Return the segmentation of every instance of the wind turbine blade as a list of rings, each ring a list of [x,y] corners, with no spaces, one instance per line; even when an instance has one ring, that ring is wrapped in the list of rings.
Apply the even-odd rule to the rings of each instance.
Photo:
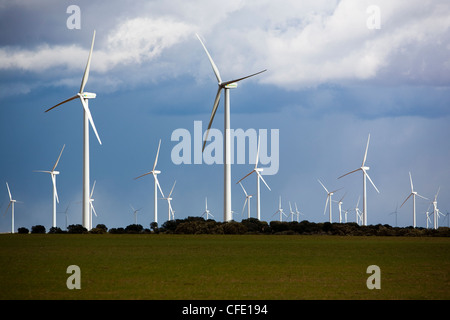
[[[196,35],[203,47],[208,57],[211,64],[211,65],[216,77],[219,84],[222,83],[222,82],[219,71],[212,58],[203,42],[198,34],[196,34]]]
[[[254,170],[252,170],[252,171],[239,180],[236,184],[240,183],[240,182],[250,175],[254,172],[256,171]]]
[[[409,195],[404,201],[400,207],[401,208],[402,207],[405,202],[406,204],[406,202],[413,194],[414,193],[410,193]]]
[[[176,179],[171,190],[168,196],[169,199],[171,195],[175,186],[176,183]]]
[[[52,171],[54,171],[58,164],[63,151],[65,147],[65,144],[64,144],[59,156],[56,162],[55,163],[53,169],[52,167]]]
[[[51,171],[39,170],[33,170],[33,172],[50,173],[49,174],[53,173]]]
[[[248,196],[248,195],[245,189],[242,184],[242,183],[239,182],[239,183],[241,186],[241,187],[243,190],[246,196],[247,198]]]
[[[98,217],[96,213],[95,209],[91,201],[90,205],[96,217]]]
[[[82,103],[84,109],[87,115],[88,119],[95,134],[97,138],[100,145],[102,144],[102,143],[100,139],[94,123],[91,113],[88,106],[84,100],[84,98],[80,96],[79,96]]]
[[[373,182],[370,177],[364,169],[363,170],[364,174],[365,174],[373,186],[377,192],[378,193],[380,193],[378,189]]]
[[[92,190],[91,191],[90,198],[92,198],[94,190],[96,183],[96,179],[93,184]]]
[[[52,174],[51,175],[53,187],[55,194],[57,202],[58,204],[59,202],[59,200],[57,192],[56,183],[56,176]]]
[[[228,81],[222,83],[222,84],[220,85],[225,86],[232,83],[241,81],[242,80],[249,78],[264,72],[268,70],[265,69],[263,70],[258,72],[244,77]]]
[[[90,65],[92,54],[94,44],[95,36],[95,29],[94,31],[91,46],[89,54],[88,59],[85,70],[83,76],[79,93],[83,93],[84,88],[88,80],[90,68]]]
[[[161,188],[157,177],[156,174],[153,174],[154,177],[160,192],[163,198],[165,198],[164,194]]]
[[[11,202],[12,200],[12,198],[8,183],[6,181],[6,184],[9,196],[10,200]]]
[[[6,214],[11,204],[11,201],[10,201],[5,211],[4,216]]]
[[[360,170],[361,170],[363,169],[360,168],[356,169],[343,175],[337,178],[339,179],[345,176]]]
[[[369,133],[366,147],[365,154],[363,159],[362,166],[364,166],[367,156],[368,149],[370,138],[370,133]]]
[[[411,188],[411,192],[413,192],[414,188],[413,189],[413,184],[412,179],[411,172],[409,172],[410,180]]]
[[[130,208],[134,211],[132,212],[136,212],[136,211],[132,205],[130,203]]]
[[[271,190],[271,189],[265,181],[262,176],[258,171],[256,171],[258,175],[269,190],[270,192]]]
[[[61,102],[46,110],[45,112],[47,112],[65,103],[75,99],[79,97],[80,96],[76,95],[72,97]]]
[[[205,135],[204,144],[203,142],[202,152],[204,151],[208,136],[209,136],[209,131],[212,125],[212,123],[219,105],[221,91],[222,89],[223,88],[219,87],[217,92],[216,95],[210,119],[207,130]]]
[[[161,142],[161,138],[159,141],[157,152],[155,159],[154,165],[152,171],[154,171],[156,167],[159,155],[160,148]]]
[[[324,210],[324,215],[325,215],[329,200],[329,196],[327,196],[326,202]],[[331,203],[330,201],[330,205],[331,207]]]
[[[245,207],[247,203],[248,198],[245,199],[245,200],[241,214],[243,214],[245,209]]]
[[[429,199],[417,193],[416,194],[416,195],[423,199],[428,200],[429,200]]]
[[[260,138],[258,135],[258,142],[257,153],[255,163],[255,169],[256,169],[258,164],[259,158],[260,142]]]
[[[135,180],[142,177],[153,173],[153,171],[149,171],[151,172],[148,172],[139,176],[133,179]]]
[[[329,192],[320,180],[318,178],[318,182],[320,183],[327,193],[329,193]]]

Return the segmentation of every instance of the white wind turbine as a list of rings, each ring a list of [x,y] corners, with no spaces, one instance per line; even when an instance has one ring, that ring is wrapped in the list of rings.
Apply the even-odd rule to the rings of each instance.
[[[406,201],[412,196],[413,204],[413,226],[415,229],[416,225],[416,210],[415,197],[418,196],[426,200],[430,200],[429,199],[422,196],[415,191],[414,190],[411,173],[409,172],[411,188],[411,192],[408,196],[404,201],[400,207],[401,208]]]
[[[14,233],[14,206],[16,202],[18,202],[19,201],[13,199],[10,191],[8,183],[6,181],[7,191],[8,189],[9,198],[10,200],[8,205],[6,209],[4,214],[6,214],[10,206],[11,206],[11,233]]]
[[[355,207],[355,215],[356,223],[360,225],[362,224],[363,220],[363,216],[361,210],[359,209],[359,205],[360,197],[358,197],[358,199],[357,203]]]
[[[255,164],[255,168],[249,173],[238,181],[237,183],[239,183],[254,172],[256,173],[257,181],[257,218],[259,221],[261,217],[260,208],[260,180],[262,180],[270,192],[271,190],[270,188],[263,178],[260,172],[262,172],[264,168],[260,168],[256,167],[258,166],[259,157],[260,141],[258,137],[258,145],[256,159]]]
[[[65,144],[64,144],[58,158],[53,167],[51,171],[35,170],[35,172],[39,172],[48,173],[51,175],[51,178],[53,186],[53,211],[52,226],[56,228],[56,202],[60,203],[59,202],[56,185],[56,177],[60,172],[55,170],[58,164],[65,146]]]
[[[202,218],[206,213],[206,220],[210,219],[209,218],[209,214],[210,215],[213,217],[214,217],[210,212],[210,211],[207,206],[207,197],[205,197],[205,210],[201,216]]]
[[[164,198],[161,198],[167,200],[168,204],[168,221],[170,221],[174,219],[174,212],[171,205],[171,200],[173,200],[173,198],[171,198],[171,195],[174,189],[176,182],[177,181],[175,181],[171,190],[168,196]],[[172,219],[171,217],[172,215]]]
[[[397,221],[398,211],[398,205],[397,203],[395,211],[392,212],[388,215],[395,215],[395,227],[399,226],[398,225]]]
[[[324,216],[329,202],[329,221],[331,224],[332,220],[332,196],[333,194],[341,189],[343,189],[342,188],[334,190],[330,192],[323,184],[318,178],[318,181],[322,186],[326,192],[327,194],[327,198],[324,210]]]
[[[157,190],[159,189],[160,192],[163,198],[165,198],[164,194],[161,188],[158,180],[157,175],[161,173],[161,171],[157,170],[156,169],[159,153],[161,143],[161,139],[160,138],[158,147],[157,152],[152,170],[152,171],[146,173],[135,178],[135,180],[142,177],[147,175],[152,174],[154,178],[154,222],[158,223],[157,222]]]
[[[428,208],[426,212],[425,211],[426,217],[427,229],[429,228],[429,224],[431,224],[431,220],[430,215],[431,215],[430,210],[429,212],[432,203],[430,203]]]
[[[90,209],[89,216],[90,220],[89,221],[89,230],[92,229],[92,212],[94,213],[97,218],[97,215],[94,207],[93,204],[94,199],[92,198],[96,182],[97,181],[94,181],[92,189],[90,194],[89,201],[89,205]]]
[[[379,191],[371,179],[367,172],[370,168],[371,167],[365,166],[365,162],[367,157],[368,146],[369,146],[370,135],[369,133],[366,148],[364,156],[361,167],[357,169],[347,173],[343,175],[338,178],[339,179],[345,176],[358,171],[361,170],[363,173],[363,206],[362,219],[363,219],[362,223],[363,225],[367,225],[367,207],[366,186],[366,177],[367,177],[377,192],[379,193]]]
[[[338,203],[339,215],[339,223],[342,223],[342,208],[343,200],[346,194],[346,192],[339,201],[337,201],[333,200],[333,201]]]
[[[439,187],[437,192],[432,203],[433,205],[433,215],[434,229],[437,229],[438,227],[438,223],[439,215],[441,214],[437,206],[437,197],[439,193],[440,189],[440,187]]]
[[[241,185],[241,186],[246,197],[245,200],[242,211],[242,215],[245,209],[245,207],[247,204],[248,218],[250,218],[250,200],[252,197],[252,195],[248,195],[246,191],[241,182],[238,183]]]
[[[100,145],[102,144],[94,123],[88,104],[89,100],[96,98],[96,93],[84,92],[84,89],[89,77],[90,65],[94,43],[95,37],[95,29],[94,31],[92,41],[87,63],[83,76],[79,92],[74,96],[46,110],[45,113],[65,103],[73,100],[79,98],[84,110],[84,121],[83,154],[83,177],[82,210],[82,225],[89,230],[90,215],[89,200],[90,174],[89,155],[89,122]]]
[[[294,203],[295,205],[295,210],[297,217],[297,222],[299,222],[299,215],[303,215],[303,213],[302,213],[298,210],[296,202]]]
[[[137,213],[143,208],[135,209],[130,203],[130,206],[133,211],[135,223],[137,226]]]
[[[283,214],[286,218],[287,216],[284,212],[281,205],[281,195],[279,198],[279,207],[277,211],[272,215],[272,217],[276,215],[278,213],[279,213],[279,217],[281,223]]]
[[[294,221],[294,215],[296,214],[292,209],[291,202],[289,201],[290,214],[291,218],[291,222]]]
[[[222,89],[224,89],[225,100],[224,103],[224,155],[224,211],[224,221],[226,222],[232,220],[231,207],[231,147],[230,124],[230,98],[229,89],[237,88],[237,82],[264,72],[265,70],[240,78],[223,82],[218,69],[209,53],[198,34],[196,34],[206,53],[218,82],[218,88],[212,110],[202,149],[204,151],[209,132],[218,107]]]

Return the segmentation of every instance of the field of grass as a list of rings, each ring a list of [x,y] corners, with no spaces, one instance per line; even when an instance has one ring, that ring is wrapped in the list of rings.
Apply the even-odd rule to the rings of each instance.
[[[179,235],[45,234],[0,234],[0,299],[189,299],[219,299],[223,300],[246,299],[266,300],[333,299],[450,299],[450,238],[305,236],[245,235]],[[68,265],[78,265],[81,270],[81,290],[69,290],[65,283],[69,276],[66,272]],[[368,265],[378,265],[381,271],[381,289],[369,290],[365,283],[369,276],[366,272]]]

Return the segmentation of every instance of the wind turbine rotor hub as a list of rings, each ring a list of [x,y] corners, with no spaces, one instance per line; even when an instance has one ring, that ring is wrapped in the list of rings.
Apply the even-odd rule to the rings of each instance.
[[[85,99],[94,99],[96,98],[96,94],[94,93],[86,92],[82,92],[84,93],[78,93],[79,96]]]
[[[233,83],[228,84],[224,86],[223,87],[227,89],[233,89],[237,88],[238,84],[237,82],[233,82]]]

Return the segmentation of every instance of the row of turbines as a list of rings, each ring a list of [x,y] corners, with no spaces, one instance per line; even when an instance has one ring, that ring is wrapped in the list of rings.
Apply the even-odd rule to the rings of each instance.
[[[89,100],[96,98],[96,93],[84,92],[89,76],[90,66],[95,39],[95,31],[94,31],[88,58],[79,91],[73,96],[44,111],[47,112],[61,105],[76,99],[80,100],[84,112],[83,125],[83,171],[82,194],[82,225],[88,230],[92,229],[92,213],[97,215],[93,206],[93,193],[96,183],[90,190],[89,139],[89,126],[93,129],[99,144],[102,143],[94,123],[89,107]],[[224,187],[223,214],[223,221],[233,221],[231,205],[231,168],[230,103],[230,89],[237,88],[238,82],[265,72],[265,70],[239,78],[223,82],[219,71],[200,36],[196,34],[208,58],[217,80],[218,86],[208,126],[203,143],[202,152],[204,151],[210,130],[219,105],[222,90],[224,90]],[[175,186],[176,180],[168,196],[164,195],[157,176],[162,172],[156,169],[161,143],[160,139],[152,170],[135,178],[135,180],[150,174],[154,177],[154,222],[158,222],[158,211],[157,204],[158,189],[162,196],[168,203],[168,220],[174,219],[174,211],[171,205],[171,196]],[[263,168],[258,168],[259,146],[258,138],[258,148],[254,169],[235,183],[241,185],[246,197],[244,203],[243,212],[247,204],[248,216],[250,218],[250,200],[252,196],[247,193],[242,184],[243,180],[255,172],[257,181],[256,203],[257,219],[261,220],[260,187],[261,179],[266,187],[271,190],[261,174]],[[355,209],[361,225],[367,225],[367,209],[366,180],[367,178],[378,193],[380,193],[368,174],[369,167],[365,165],[370,138],[370,133],[361,167],[358,168],[339,177],[340,178],[361,170],[363,174],[363,206],[362,213],[358,208],[358,203]],[[53,185],[53,226],[56,227],[56,203],[59,202],[56,186],[56,177],[59,173],[56,169],[64,149],[64,145],[52,170],[38,172],[50,173]],[[325,212],[329,202],[329,217],[331,223],[332,215],[332,195],[339,190],[330,191],[318,180],[327,193]],[[413,202],[414,227],[416,226],[415,207],[415,196],[423,197],[413,190],[411,175],[411,193],[402,205],[412,196]],[[437,193],[433,203],[434,227],[437,228],[437,220],[441,214],[437,206]],[[12,232],[14,232],[14,204],[8,183],[7,185],[10,201],[6,213],[11,205],[12,208]],[[283,216],[288,217],[281,207],[281,196],[278,209],[273,215],[279,214],[281,221]],[[296,215],[298,221],[300,213],[295,202],[296,212],[293,211],[289,202],[291,219]],[[205,211],[202,216],[206,214],[207,219],[212,215],[207,207],[207,199],[205,199]],[[342,218],[342,198],[338,202],[340,214],[340,223]],[[137,223],[137,214],[140,209],[136,210],[130,205],[135,217]],[[429,213],[427,213],[427,224],[429,217]]]

